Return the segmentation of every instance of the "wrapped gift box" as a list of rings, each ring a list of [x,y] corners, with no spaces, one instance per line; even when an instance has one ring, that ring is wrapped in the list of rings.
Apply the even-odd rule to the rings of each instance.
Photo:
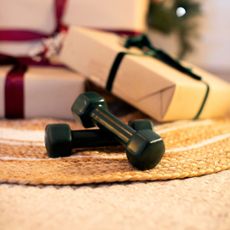
[[[64,118],[72,118],[71,111],[71,105],[78,95],[84,91],[84,78],[80,75],[64,68],[54,67],[42,67],[16,68],[13,66],[0,67],[0,117],[19,118],[43,117]]]
[[[154,118],[160,121],[165,121],[181,119],[192,119],[197,116],[200,110],[200,118],[208,118],[217,117],[225,115],[230,108],[230,85],[222,80],[192,65],[193,72],[202,77],[203,81],[196,80],[159,60],[146,55],[141,50],[130,50],[123,47],[121,37],[114,34],[87,29],[72,27],[69,31],[65,41],[60,55],[60,59],[71,68],[78,71],[88,77],[91,81],[104,88],[110,84],[108,77],[110,75],[117,59],[122,52],[129,52],[122,60],[116,73],[111,91],[115,95]],[[205,95],[208,95],[205,105]],[[208,90],[207,84],[210,88],[208,94]],[[202,104],[204,105],[203,111]]]
[[[11,1],[5,0],[1,0],[0,17],[0,52],[5,54],[17,56],[28,56],[33,50],[40,49],[43,42],[35,37],[42,37],[51,36],[60,24],[65,26],[74,25],[83,26],[106,30],[110,30],[120,32],[142,32],[145,28],[146,15],[148,6],[148,0],[96,0],[48,0],[44,1],[36,0],[19,0],[13,4]],[[16,33],[11,33],[12,31],[16,31]],[[31,34],[27,34],[28,30]],[[6,38],[10,36],[10,40]],[[14,41],[15,38],[18,41]]]

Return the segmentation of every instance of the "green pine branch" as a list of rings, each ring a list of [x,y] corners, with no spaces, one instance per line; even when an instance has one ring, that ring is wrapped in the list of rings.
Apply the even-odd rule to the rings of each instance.
[[[179,41],[180,47],[178,55],[178,58],[184,58],[188,53],[193,51],[192,41],[197,35],[197,26],[193,20],[191,20],[200,15],[201,15],[200,3],[198,3],[192,0],[173,0],[170,8],[163,2],[158,3],[152,2],[150,3],[149,8],[148,16],[147,20],[149,28],[154,29],[164,34],[168,35],[172,33],[176,33]],[[183,16],[179,17],[176,13],[179,7],[183,8],[186,12]]]

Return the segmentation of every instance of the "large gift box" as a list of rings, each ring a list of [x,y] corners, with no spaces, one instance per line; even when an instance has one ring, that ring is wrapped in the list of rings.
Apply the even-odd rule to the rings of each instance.
[[[1,0],[0,15],[0,53],[16,56],[27,56],[35,54],[49,44],[49,41],[44,43],[43,39],[54,35],[64,26],[75,25],[113,31],[115,32],[134,33],[142,32],[145,28],[146,15],[148,6],[148,0],[93,0],[48,0],[44,1],[38,0],[18,0],[14,2],[7,0]]]
[[[230,110],[230,84],[197,67],[187,64],[192,69],[184,68],[162,51],[157,51],[159,56],[166,60],[167,63],[146,53],[139,49],[128,49],[123,46],[124,40],[122,37],[109,33],[87,29],[72,27],[69,31],[65,41],[59,58],[67,65],[73,69],[78,71],[86,76],[92,81],[98,85],[110,91],[115,95],[154,118],[160,121],[166,121],[180,119],[209,118],[223,116]]]
[[[78,95],[84,91],[84,78],[80,75],[64,68],[54,67],[28,67],[21,64],[13,66],[8,66],[0,67],[0,117],[13,118],[49,117],[58,118],[71,118],[71,105]]]

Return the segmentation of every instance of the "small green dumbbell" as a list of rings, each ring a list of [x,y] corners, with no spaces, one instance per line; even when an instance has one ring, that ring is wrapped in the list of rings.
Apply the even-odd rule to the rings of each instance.
[[[137,120],[132,120],[128,122],[128,126],[132,127],[133,129],[137,131],[140,130],[150,130],[154,131],[154,127],[153,122],[149,119],[135,119]]]
[[[87,128],[97,126],[113,135],[120,143],[126,147],[126,154],[129,161],[133,166],[141,170],[150,169],[154,167],[158,164],[162,157],[165,151],[164,143],[161,137],[152,130],[135,130],[131,127],[125,124],[120,120],[108,111],[107,105],[102,97],[98,94],[94,92],[87,92],[82,94],[77,98],[72,107],[72,111],[74,116],[81,119],[83,125]]]
[[[48,156],[53,158],[60,157],[70,156],[72,153],[72,149],[77,148],[97,147],[110,146],[115,146],[120,144],[112,135],[107,132],[100,129],[92,130],[84,130],[74,131],[70,128],[68,124],[50,124],[46,126],[45,133],[45,145],[47,150]],[[129,122],[130,126],[137,130],[152,129],[153,127],[151,120],[147,119],[140,119]]]

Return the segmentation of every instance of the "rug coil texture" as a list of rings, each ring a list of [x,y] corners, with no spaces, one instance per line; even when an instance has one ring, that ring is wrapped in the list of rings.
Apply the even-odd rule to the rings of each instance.
[[[145,171],[139,171],[133,168],[128,162],[123,147],[112,147],[89,149],[76,149],[71,157],[58,158],[54,159],[48,158],[46,152],[44,145],[44,128],[46,124],[54,122],[62,122],[54,120],[44,119],[40,120],[9,121],[5,120],[0,121],[0,182],[39,185],[51,184],[56,185],[122,182],[133,181],[143,181],[166,180],[178,178],[194,177],[230,169],[230,119],[214,120],[184,121],[174,122],[156,126],[155,130],[161,135],[165,142],[166,148],[166,152],[160,163],[153,169]],[[73,122],[68,122],[72,128],[80,128]]]

